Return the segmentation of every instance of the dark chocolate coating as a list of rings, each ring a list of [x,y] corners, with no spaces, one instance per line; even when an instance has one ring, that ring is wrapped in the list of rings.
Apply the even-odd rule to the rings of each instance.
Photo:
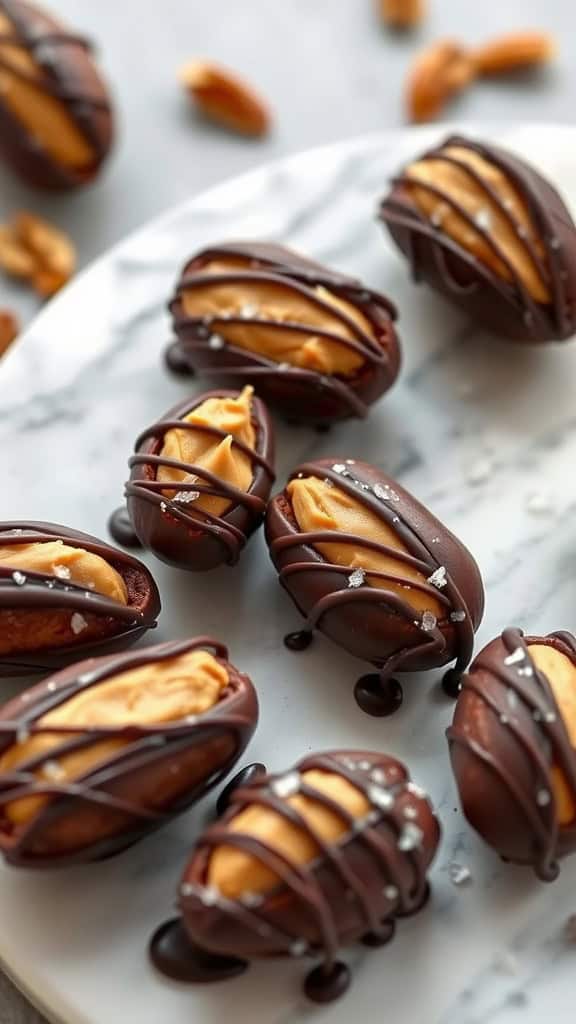
[[[192,805],[228,773],[246,746],[256,726],[258,714],[257,696],[249,679],[229,663],[227,649],[209,637],[184,640],[77,663],[23,693],[0,709],[0,755],[20,736],[43,732],[39,718],[78,694],[124,671],[172,658],[195,649],[207,649],[229,672],[229,684],[219,702],[202,714],[170,723],[147,726],[72,727],[50,728],[50,733],[62,732],[61,744],[22,765],[11,775],[0,775],[0,850],[11,865],[39,868],[62,866],[101,859],[125,849]],[[87,748],[116,736],[131,741],[71,784],[51,777],[40,780],[34,773],[45,764],[55,762],[67,752]],[[50,800],[24,825],[13,825],[2,815],[2,807],[16,798],[50,794]]]
[[[564,655],[576,666],[576,638],[564,631],[543,637],[524,636],[520,629],[508,629],[480,652],[464,677],[452,725],[447,731],[451,759],[464,814],[480,835],[508,861],[531,865],[542,880],[551,881],[558,875],[557,859],[576,851],[576,821],[566,825],[559,825],[551,770],[554,765],[561,770],[572,798],[576,802],[576,755],[548,678],[536,668],[528,648],[534,644],[551,646]]]
[[[305,631],[318,629],[353,654],[378,666],[384,681],[395,671],[417,671],[441,666],[456,658],[459,670],[466,668],[472,653],[474,633],[481,621],[484,605],[484,592],[479,570],[471,554],[452,533],[409,493],[375,466],[357,460],[321,459],[297,467],[289,478],[316,476],[327,480],[375,513],[395,531],[408,550],[409,556],[393,549],[394,557],[419,569],[426,579],[443,566],[446,584],[440,589],[430,583],[418,584],[407,578],[406,585],[427,593],[445,607],[445,617],[422,626],[423,617],[412,608],[408,590],[406,598],[363,582],[360,586],[350,587],[351,568],[330,563],[314,546],[318,543],[346,541],[347,535],[335,531],[304,533],[299,531],[287,490],[273,498],[267,511],[266,534],[272,560],[280,574],[280,581],[307,620]],[[373,541],[374,550],[383,554],[391,550]],[[358,537],[357,544],[369,549],[370,542]]]
[[[391,919],[421,906],[427,890],[426,874],[439,842],[440,826],[424,793],[411,783],[404,765],[382,753],[343,750],[305,756],[288,774],[259,777],[233,793],[231,804],[223,818],[200,836],[182,881],[180,901],[184,924],[193,944],[216,954],[250,959],[275,956],[320,955],[326,975],[339,977],[336,955],[339,948],[368,936],[373,945],[379,935],[383,942],[392,937]],[[249,853],[281,879],[273,889],[263,893],[247,893],[245,899],[225,899],[206,882],[211,853],[222,844]],[[259,805],[274,811],[306,833],[321,851],[314,860],[300,865],[275,851],[273,846],[244,832],[231,832],[227,825],[244,808]],[[310,769],[334,773],[361,790],[370,806],[366,817],[356,820],[346,809],[301,778]],[[312,798],[341,817],[347,831],[333,843],[323,838],[287,800],[296,792]],[[319,1000],[338,997],[307,992],[314,980],[311,974],[306,992]]]
[[[256,431],[256,451],[233,439],[233,447],[247,455],[252,462],[253,479],[247,492],[240,491],[202,468],[188,463],[164,458],[160,453],[166,432],[173,428],[208,433],[219,439],[227,437],[226,431],[182,422],[184,417],[209,398],[231,396],[236,397],[238,392],[219,389],[201,394],[178,405],[152,427],[142,433],[135,443],[135,454],[130,460],[131,475],[125,489],[128,511],[136,535],[143,545],[163,561],[176,567],[196,571],[206,571],[224,564],[235,565],[248,538],[261,525],[274,479],[274,436],[272,424],[264,403],[254,395],[252,399],[252,421]],[[195,510],[193,501],[183,503],[163,495],[166,490],[182,493],[207,493],[230,499],[231,505],[220,517],[203,510]],[[200,482],[188,483],[157,482],[156,477],[158,465],[171,466],[197,476]]]
[[[9,567],[0,565],[0,676],[32,675],[54,671],[83,657],[109,653],[128,647],[149,629],[155,627],[161,606],[159,593],[153,578],[146,566],[136,558],[90,535],[57,524],[38,522],[0,522],[0,546],[59,540],[70,546],[82,548],[103,558],[122,576],[128,593],[127,605],[47,573],[35,572],[15,572]],[[36,630],[44,625],[49,615],[54,628],[54,643],[44,647],[28,646],[20,651],[2,654],[2,636],[8,637],[15,624],[33,637]],[[71,615],[81,613],[88,626],[76,636],[71,629]]]
[[[250,382],[256,386],[259,394],[290,420],[320,425],[347,418],[365,416],[370,405],[392,386],[399,372],[400,350],[394,326],[397,310],[384,296],[367,288],[360,282],[316,263],[282,246],[255,242],[240,242],[213,246],[203,250],[186,264],[170,306],[175,333],[180,342],[176,350],[178,357],[186,357],[192,370],[227,380],[237,386]],[[209,275],[212,282],[237,284],[240,292],[244,283],[266,282],[284,286],[289,293],[306,298],[353,330],[355,340],[350,342],[331,332],[325,332],[296,323],[282,323],[281,328],[304,336],[312,334],[325,337],[358,352],[365,360],[353,376],[323,375],[315,371],[277,362],[227,343],[217,348],[211,346],[211,338],[218,336],[228,322],[249,322],[269,325],[271,330],[280,325],[261,316],[229,318],[187,318],[183,312],[181,292],[204,282],[203,268],[212,258],[238,256],[250,261],[248,266],[226,274]],[[345,315],[314,294],[319,285],[358,308],[371,324],[373,331],[369,334]]]
[[[533,343],[567,340],[576,332],[576,227],[569,211],[555,188],[531,166],[512,154],[496,146],[453,136],[417,159],[441,159],[466,171],[472,185],[497,203],[503,216],[515,227],[514,217],[493,189],[474,171],[456,158],[442,152],[448,146],[462,147],[479,155],[503,172],[524,201],[537,228],[544,253],[543,259],[528,239],[524,241],[527,256],[548,283],[552,301],[547,304],[538,303],[529,293],[488,228],[483,228],[440,189],[436,191],[418,181],[418,186],[436,194],[439,202],[456,211],[475,231],[483,234],[492,250],[511,271],[513,280],[507,281],[452,239],[420,211],[409,192],[407,176],[403,173],[394,179],[392,191],[381,203],[380,217],[396,243],[410,263],[415,281],[425,281],[468,314],[475,322],[510,340]]]
[[[52,190],[64,190],[87,184],[96,176],[111,147],[113,140],[113,113],[109,94],[92,58],[88,41],[67,31],[57,19],[33,4],[22,0],[0,0],[0,12],[9,19],[13,27],[13,39],[31,55],[45,75],[38,88],[60,100],[79,131],[85,137],[94,153],[93,163],[82,168],[59,164],[49,152],[43,149],[0,97],[0,154],[22,180],[35,187]]]

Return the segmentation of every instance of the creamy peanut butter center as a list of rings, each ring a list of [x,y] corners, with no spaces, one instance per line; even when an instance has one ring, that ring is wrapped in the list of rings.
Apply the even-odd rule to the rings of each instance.
[[[214,326],[214,331],[234,346],[260,354],[274,361],[326,374],[352,375],[364,362],[363,355],[337,342],[339,338],[349,341],[356,341],[353,329],[338,314],[343,314],[365,333],[373,337],[372,325],[356,306],[342,299],[321,285],[313,288],[315,296],[330,308],[321,306],[295,289],[288,280],[285,284],[261,280],[236,282],[210,282],[209,276],[252,269],[249,261],[238,257],[222,257],[212,260],[202,267],[202,275],[208,275],[208,280],[183,291],[182,302],[185,315],[192,317],[223,317]],[[230,316],[246,317],[247,323],[227,323],[225,317]],[[306,326],[307,330],[290,330],[281,326],[288,323]],[[330,332],[335,338],[326,338],[315,333],[319,329]],[[273,321],[272,325],[249,322],[258,319]]]
[[[76,168],[88,167],[95,161],[93,149],[77,127],[63,102],[44,89],[44,73],[27,50],[21,46],[12,44],[0,38],[0,94],[2,102],[21,123],[31,138],[59,164]],[[14,34],[14,29],[9,19],[0,12],[0,37]],[[22,73],[34,81],[23,80]]]
[[[263,806],[253,805],[244,809],[230,821],[227,827],[231,833],[245,834],[261,841],[296,865],[303,865],[315,859],[320,852],[319,846],[310,835],[275,811]],[[236,899],[246,892],[262,893],[271,890],[279,881],[278,876],[254,856],[224,844],[213,851],[207,869],[207,883],[217,888],[225,898]],[[310,770],[302,773],[302,780],[330,798],[355,818],[362,818],[371,810],[365,795],[347,780],[336,774],[317,770]],[[344,818],[311,797],[296,794],[286,799],[286,803],[297,811],[323,841],[335,842],[349,830]]]
[[[545,256],[535,223],[524,200],[503,172],[478,154],[464,147],[448,146],[442,151],[468,166],[499,198],[499,204],[483,189],[465,169],[433,157],[415,162],[406,169],[406,175],[410,180],[439,189],[470,216],[478,227],[486,230],[504,255],[533,299],[545,304],[551,301],[548,282],[534,264],[527,249],[527,243],[531,242],[539,256],[545,263]],[[466,222],[453,207],[424,187],[409,186],[411,195],[419,210],[440,230],[506,281],[512,281],[510,270],[487,243],[482,233]],[[515,226],[510,223],[502,209],[502,204],[514,220]]]
[[[357,538],[352,544],[342,541],[313,543],[313,547],[332,563],[366,571],[366,582],[375,587],[387,590],[399,596],[418,612],[431,611],[439,620],[446,615],[445,609],[435,597],[410,585],[411,581],[425,584],[427,578],[418,570],[401,559],[401,555],[410,553],[393,529],[366,506],[332,484],[314,477],[291,480],[287,488],[296,520],[301,532],[330,531],[352,534]],[[398,557],[363,546],[362,539],[377,542],[398,551]],[[370,570],[384,572],[400,579],[385,579],[370,575]]]
[[[253,473],[250,457],[233,444],[233,439],[242,442],[254,451],[256,443],[256,432],[253,425],[251,412],[253,388],[249,386],[244,388],[238,397],[209,398],[182,419],[187,423],[215,427],[227,433],[226,438],[221,439],[201,430],[196,431],[173,429],[166,433],[160,455],[167,458],[193,464],[215,474],[220,480],[246,492],[252,483]],[[187,508],[196,508],[220,517],[228,508],[231,502],[227,499],[201,493],[191,501],[189,497],[190,493],[181,492]],[[176,483],[203,482],[201,475],[189,474],[182,470],[159,465],[157,472],[157,480]],[[178,490],[163,490],[165,496],[173,498]]]
[[[158,726],[201,714],[216,705],[229,681],[227,670],[207,651],[196,650],[169,659],[125,671],[99,684],[87,688],[38,720],[36,727],[41,726],[43,731],[15,744],[0,757],[0,776],[14,772],[19,766],[33,758],[49,758],[35,773],[39,784],[53,782],[61,784],[77,779],[115,755],[117,751],[131,741],[124,738],[97,740],[77,752],[56,757],[56,748],[91,728],[109,728],[131,726]],[[17,800],[5,806],[3,813],[14,824],[26,823],[46,802],[47,797],[35,796]],[[63,736],[50,731],[50,727],[71,727],[79,730]],[[50,757],[50,751],[55,751],[55,760]]]
[[[24,573],[28,570],[51,575],[103,595],[124,605],[128,604],[128,595],[126,586],[120,574],[100,556],[80,548],[72,547],[59,540],[2,546],[0,537],[0,564]]]
[[[576,668],[569,657],[549,645],[531,644],[529,648],[531,657],[538,670],[546,675],[561,713],[572,746],[576,751]],[[571,793],[566,779],[559,766],[552,766],[552,782],[557,804],[557,816],[561,825],[566,825],[572,822],[576,815],[575,794]]]

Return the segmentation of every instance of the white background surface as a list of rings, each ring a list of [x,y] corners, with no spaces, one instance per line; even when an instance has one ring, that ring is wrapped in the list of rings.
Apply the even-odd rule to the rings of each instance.
[[[47,214],[67,228],[78,243],[82,265],[106,249],[108,245],[161,210],[217,182],[281,154],[361,132],[399,125],[403,119],[401,92],[405,68],[413,52],[430,37],[449,34],[474,42],[503,31],[532,26],[549,28],[559,36],[563,50],[555,67],[543,75],[478,86],[451,108],[450,113],[466,119],[572,121],[576,91],[576,70],[572,43],[576,17],[573,0],[503,0],[499,4],[463,3],[459,0],[436,0],[426,26],[414,36],[400,39],[382,32],[373,15],[371,0],[209,0],[96,0],[54,0],[50,7],[99,42],[103,66],[114,88],[119,110],[119,143],[101,181],[87,192],[49,199],[27,192],[0,170],[0,220],[20,206]],[[257,143],[235,139],[196,121],[177,85],[176,72],[184,61],[195,54],[217,58],[246,73],[275,107],[276,127],[271,139]],[[32,1022],[22,1003],[0,984],[0,1023]],[[15,305],[26,319],[37,305],[25,292],[1,280],[0,303]]]

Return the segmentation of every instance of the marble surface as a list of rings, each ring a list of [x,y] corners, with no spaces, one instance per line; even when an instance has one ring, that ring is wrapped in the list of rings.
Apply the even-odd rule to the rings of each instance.
[[[164,305],[181,264],[192,249],[227,236],[280,239],[384,289],[398,301],[405,360],[402,381],[364,422],[343,423],[326,436],[280,426],[278,481],[303,457],[331,454],[374,461],[409,487],[469,545],[480,563],[489,593],[479,645],[512,621],[535,632],[574,627],[576,593],[573,468],[576,449],[574,402],[576,347],[516,348],[481,333],[427,290],[415,288],[372,217],[376,199],[397,164],[435,139],[439,131],[430,129],[371,137],[292,158],[193,200],[113,250],[50,305],[0,367],[0,463],[3,516],[51,519],[104,535],[108,513],[119,501],[134,435],[187,391],[163,372],[159,357],[170,333]],[[415,779],[429,790],[441,816],[445,836],[433,871],[433,901],[418,918],[402,923],[393,946],[380,952],[351,949],[344,954],[354,969],[353,988],[341,1002],[325,1010],[307,1007],[298,988],[305,968],[301,962],[258,964],[245,977],[218,987],[189,991],[154,975],[146,960],[146,942],[154,926],[169,915],[182,864],[198,827],[212,811],[212,799],[129,853],[98,866],[39,875],[0,868],[0,961],[50,1017],[74,1024],[109,1024],[135,1018],[142,1024],[215,1024],[232,1016],[237,1023],[293,1024],[313,1021],[346,1024],[356,1015],[370,1021],[381,1006],[392,1024],[514,1024],[521,1011],[523,1023],[572,1020],[575,938],[565,925],[575,908],[576,859],[564,863],[559,882],[544,887],[527,871],[502,865],[469,829],[458,810],[443,734],[452,709],[438,691],[436,673],[406,678],[406,703],[393,720],[370,720],[355,707],[350,689],[363,665],[323,639],[301,656],[286,651],[281,637],[299,618],[274,578],[261,533],[250,544],[238,569],[193,577],[151,561],[165,604],[155,640],[212,631],[227,641],[234,661],[251,674],[259,690],[263,717],[247,757],[266,761],[272,769],[285,767],[307,750],[347,745],[383,749],[408,761]],[[528,156],[553,178],[576,210],[576,129],[526,127],[482,132]],[[457,866],[468,869],[469,879],[456,886]]]

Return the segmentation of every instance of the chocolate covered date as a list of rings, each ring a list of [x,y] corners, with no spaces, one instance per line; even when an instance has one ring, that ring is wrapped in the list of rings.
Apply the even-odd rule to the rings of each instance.
[[[410,163],[394,180],[392,191],[381,203],[380,217],[411,265],[415,280],[424,280],[472,317],[474,321],[511,340],[539,343],[570,338],[576,329],[576,225],[558,192],[532,166],[500,148],[454,135]]]
[[[139,542],[168,564],[195,571],[205,571],[223,564],[235,565],[247,540],[262,522],[273,481],[274,440],[272,425],[265,406],[248,385],[240,392],[220,390],[202,394],[179,405],[138,438],[134,457],[130,459],[131,477],[126,485],[127,511],[134,534],[128,533],[125,513],[122,508],[112,516],[110,523],[111,534],[121,543]]]
[[[210,638],[196,638],[81,662],[47,679],[0,708],[0,850],[11,865],[31,867],[52,867],[99,859],[124,849],[190,806],[229,771],[248,743],[257,723],[257,698],[250,680],[230,664],[226,648]]]
[[[366,416],[369,406],[391,387],[399,373],[400,353],[394,326],[396,311],[388,300],[354,280],[277,245],[247,242],[212,246],[198,253],[185,267],[170,307],[177,341],[168,351],[168,366],[185,372],[196,371],[239,385],[249,380],[257,387],[258,393],[291,420],[321,425],[352,416]]]
[[[137,559],[91,536],[56,524],[36,522],[0,522],[0,676],[28,675],[51,671],[84,656],[105,653],[129,646],[148,629],[154,627],[160,610],[160,597],[155,583],[148,569]]]
[[[282,584],[307,620],[303,631],[286,636],[286,645],[295,650],[308,646],[317,628],[351,653],[376,665],[380,674],[361,677],[355,688],[356,700],[365,711],[378,715],[391,714],[403,698],[398,682],[390,678],[395,671],[418,671],[442,666],[456,658],[456,668],[448,677],[450,681],[467,666],[472,652],[474,634],[483,616],[484,592],[479,570],[470,553],[452,533],[396,482],[375,467],[357,460],[320,459],[295,468],[284,491],[272,499],[267,512],[266,533],[271,555]]]
[[[465,816],[482,837],[508,861],[531,865],[540,878],[549,882],[558,876],[558,859],[576,851],[576,638],[563,631],[545,636],[525,636],[519,629],[507,629],[480,652],[464,678],[452,725],[447,732],[453,769]]]
[[[87,184],[96,176],[112,144],[113,120],[109,94],[92,58],[90,44],[83,37],[70,32],[52,15],[26,0],[0,0],[0,154],[24,182],[39,188],[65,189]]]
[[[156,966],[180,980],[208,981],[234,975],[252,959],[276,957],[321,957],[321,964],[309,973],[303,986],[308,997],[315,1002],[330,1002],[348,988],[350,969],[336,958],[340,947],[362,940],[368,946],[382,946],[393,937],[396,918],[416,913],[428,899],[427,872],[439,842],[440,827],[424,792],[412,784],[402,763],[381,753],[342,750],[308,755],[286,774],[258,775],[232,792],[226,814],[199,838],[179,888],[182,920],[163,927],[152,940],[151,953]]]

